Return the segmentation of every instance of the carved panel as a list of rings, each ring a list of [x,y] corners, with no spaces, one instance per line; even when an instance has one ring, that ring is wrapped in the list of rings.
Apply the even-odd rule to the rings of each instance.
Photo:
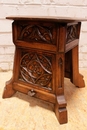
[[[24,24],[18,23],[18,27],[20,27],[20,32],[18,36],[18,40],[21,40],[29,42],[37,42],[51,44],[55,44],[54,39],[55,39],[54,36],[55,38],[54,33],[54,25],[52,24],[46,24],[48,25],[41,23],[39,24],[35,23],[37,24],[33,23],[28,23]]]
[[[19,80],[21,80],[28,83],[32,84],[37,85],[40,87],[47,88],[45,89],[52,90],[52,58],[51,56],[38,53],[33,52],[30,52],[22,54],[22,56],[20,64],[20,71]]]
[[[68,26],[67,29],[67,35],[66,42],[68,43],[76,39],[78,39],[78,26],[76,25],[70,25],[72,26]]]

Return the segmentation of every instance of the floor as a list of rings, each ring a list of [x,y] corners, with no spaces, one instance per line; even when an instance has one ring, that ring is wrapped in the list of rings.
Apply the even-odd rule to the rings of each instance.
[[[85,85],[85,87],[83,88],[77,88],[68,80],[70,79],[65,79],[65,97],[67,102],[68,118],[68,123],[66,124],[60,125],[59,122],[58,122],[54,112],[53,111],[53,105],[38,99],[33,98],[18,92],[11,98],[6,99],[2,99],[2,95],[5,84],[5,82],[11,78],[12,74],[12,72],[11,71],[7,72],[0,72],[0,130],[87,130],[87,70],[80,70],[80,73],[84,75]]]

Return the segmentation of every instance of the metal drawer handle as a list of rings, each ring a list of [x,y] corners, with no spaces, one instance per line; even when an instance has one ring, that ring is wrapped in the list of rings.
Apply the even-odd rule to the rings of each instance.
[[[32,89],[29,91],[28,90],[28,95],[32,97],[37,93]]]

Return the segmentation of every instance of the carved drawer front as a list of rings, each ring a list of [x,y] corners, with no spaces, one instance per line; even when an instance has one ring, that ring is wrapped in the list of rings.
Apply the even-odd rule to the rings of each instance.
[[[55,74],[54,67],[55,69],[55,64],[52,63],[55,62],[55,58],[53,54],[50,54],[43,52],[28,50],[21,50],[23,49],[20,50],[21,56],[20,64],[19,67],[20,65],[19,76],[19,81],[32,85],[37,88],[47,90],[51,92],[54,92],[55,81],[54,74],[55,76],[54,72]]]
[[[40,44],[44,50],[45,47],[46,48],[51,49],[51,50],[55,48],[56,48],[57,27],[56,23],[42,22],[37,22],[31,21],[33,22],[25,21],[16,21],[18,22],[14,22],[13,25],[13,29],[14,35],[12,36],[16,38],[15,39],[13,38],[15,42],[15,44],[17,44],[21,46],[25,45],[24,46],[39,48],[38,47]]]

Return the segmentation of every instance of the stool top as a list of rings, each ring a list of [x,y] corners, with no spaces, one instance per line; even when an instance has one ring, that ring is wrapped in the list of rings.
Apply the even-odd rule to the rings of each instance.
[[[42,21],[47,21],[60,22],[68,23],[69,22],[78,22],[87,21],[87,18],[77,18],[69,17],[65,17],[51,16],[28,16],[24,15],[26,16],[18,15],[16,16],[12,16],[6,17],[6,19],[17,20],[24,20],[35,21],[39,21],[37,20]]]

